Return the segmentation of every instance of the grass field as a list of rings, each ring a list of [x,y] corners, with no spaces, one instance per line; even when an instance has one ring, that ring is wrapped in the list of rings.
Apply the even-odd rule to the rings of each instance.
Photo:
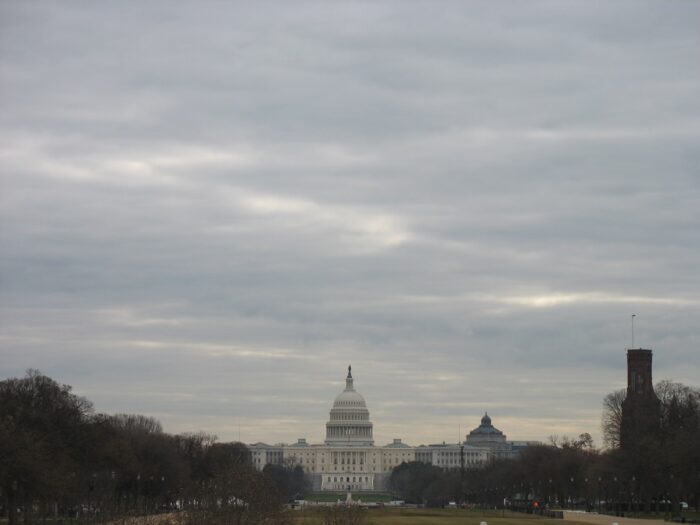
[[[490,515],[484,515],[479,512],[453,509],[371,509],[366,511],[368,520],[365,525],[480,525],[481,522],[485,522],[489,525],[581,525],[581,523],[560,520],[536,518],[526,515],[517,514],[509,515],[507,512],[505,517]],[[289,511],[294,525],[320,525],[321,521],[319,513],[316,509],[307,509],[303,511]],[[6,525],[6,519],[0,518],[0,525]],[[41,525],[41,520],[36,523]]]
[[[480,525],[482,521],[490,525],[586,525],[579,521],[575,521],[545,518],[526,514],[487,510],[392,508],[377,508],[365,510],[367,519],[366,525]],[[301,510],[290,510],[288,515],[295,525],[321,525],[320,511],[316,508],[308,508]],[[7,525],[7,518],[0,518],[0,525]],[[612,521],[623,521],[611,516],[605,516]],[[80,525],[80,521],[72,521],[73,525]],[[85,525],[95,525],[95,523],[81,522]],[[149,525],[153,525],[153,521],[145,521]],[[695,517],[698,513],[692,513],[690,517]],[[42,525],[40,519],[36,525]],[[53,525],[50,520],[46,525]]]
[[[434,524],[445,525],[479,525],[482,521],[491,525],[575,525],[571,522],[566,522],[559,520],[546,519],[527,515],[508,515],[504,517],[493,515],[487,515],[477,512],[453,509],[385,509],[376,511],[370,511],[369,520],[371,524],[380,525],[430,525]]]
[[[484,512],[458,509],[422,509],[385,508],[366,510],[369,525],[480,525],[481,522],[485,522],[489,525],[582,525],[571,521],[549,519],[530,515],[506,512],[504,517],[501,512],[489,511]],[[319,513],[314,509],[303,510],[297,512],[294,521],[300,525],[315,525],[320,522]]]
[[[316,492],[305,495],[305,500],[311,502],[328,502],[345,501],[347,496],[347,492]],[[363,502],[388,502],[393,499],[391,493],[381,492],[363,492],[359,493],[353,493],[352,496],[354,500],[360,500]]]

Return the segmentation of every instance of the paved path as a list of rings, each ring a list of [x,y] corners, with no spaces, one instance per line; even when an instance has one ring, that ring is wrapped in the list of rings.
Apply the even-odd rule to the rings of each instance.
[[[662,520],[652,519],[646,519],[619,517],[601,514],[569,511],[564,511],[564,519],[570,521],[575,521],[598,525],[611,525],[616,522],[620,525],[655,525],[668,524]]]

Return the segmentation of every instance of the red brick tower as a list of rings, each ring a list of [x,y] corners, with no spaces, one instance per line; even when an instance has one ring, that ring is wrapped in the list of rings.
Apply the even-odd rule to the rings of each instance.
[[[640,441],[655,435],[660,428],[660,403],[653,389],[652,374],[652,350],[639,348],[627,350],[627,369],[628,380],[626,398],[622,405],[622,417],[620,433],[620,440],[621,448],[636,448]]]

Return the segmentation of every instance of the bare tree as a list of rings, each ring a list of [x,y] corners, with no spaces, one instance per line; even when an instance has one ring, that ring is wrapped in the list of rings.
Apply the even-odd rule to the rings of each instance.
[[[70,386],[60,384],[31,368],[23,379],[14,378],[0,381],[0,436],[3,440],[0,449],[0,487],[7,501],[10,525],[15,525],[17,521],[16,508],[23,506],[25,523],[31,523],[33,510],[37,503],[57,502],[63,495],[70,493],[72,480],[70,473],[79,470],[80,454],[88,416],[92,411],[92,405],[86,399],[72,394]]]
[[[667,380],[663,380],[656,384],[655,388],[655,392],[661,403],[662,413],[662,418],[667,418],[669,409],[674,403],[679,405],[685,407],[700,403],[700,389]]]
[[[129,434],[159,434],[163,432],[161,423],[154,418],[138,414],[129,414],[119,413],[121,414],[116,414],[111,417],[114,426],[124,431]]]
[[[626,389],[620,389],[610,393],[604,398],[602,418],[601,424],[603,436],[603,441],[606,447],[610,449],[617,449],[620,445],[620,434],[622,418],[622,407],[623,403],[626,398]]]

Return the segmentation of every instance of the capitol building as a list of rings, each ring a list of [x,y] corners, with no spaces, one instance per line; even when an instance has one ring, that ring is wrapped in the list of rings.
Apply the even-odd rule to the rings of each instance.
[[[524,447],[540,443],[507,441],[506,436],[492,425],[490,416],[485,414],[479,427],[470,432],[463,443],[410,446],[397,439],[386,445],[376,447],[373,436],[373,425],[364,397],[355,390],[351,367],[348,367],[345,389],[335,398],[326,427],[326,438],[323,444],[309,444],[303,437],[292,445],[256,443],[249,446],[254,466],[261,471],[268,464],[291,466],[301,466],[312,483],[313,490],[342,491],[366,491],[386,489],[386,483],[393,468],[405,462],[419,461],[446,469],[460,467],[463,459],[465,468],[478,468],[492,460],[514,457]]]

